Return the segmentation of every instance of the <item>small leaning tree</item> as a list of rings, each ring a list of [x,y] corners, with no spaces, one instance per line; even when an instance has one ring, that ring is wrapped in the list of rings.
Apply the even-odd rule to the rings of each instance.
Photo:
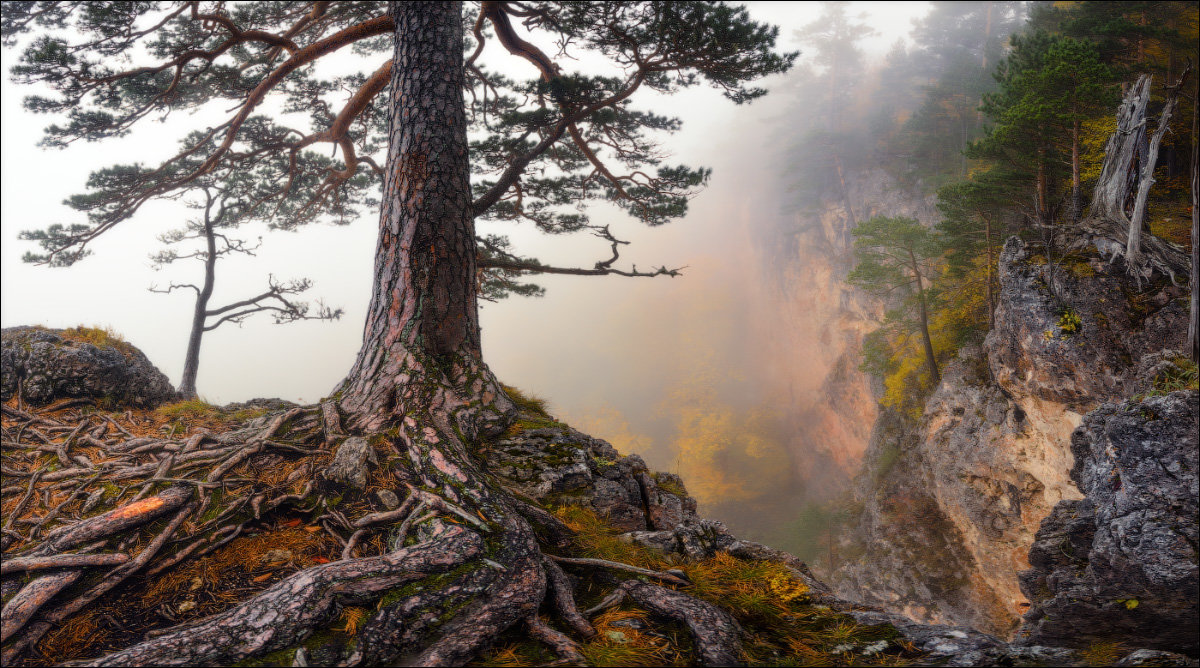
[[[876,216],[861,223],[854,229],[856,265],[847,278],[848,282],[884,299],[900,302],[903,311],[916,310],[916,328],[921,337],[927,367],[934,387],[940,382],[940,374],[929,330],[928,288],[934,268],[939,263],[942,252],[941,245],[935,234],[912,218]]]
[[[210,305],[216,282],[216,267],[220,258],[237,254],[253,256],[262,242],[252,243],[233,235],[232,231],[242,222],[239,212],[244,201],[228,189],[208,183],[201,183],[197,188],[204,199],[189,206],[201,211],[198,218],[187,222],[184,228],[172,230],[159,235],[159,240],[168,247],[151,256],[156,270],[185,259],[195,259],[204,266],[201,284],[171,282],[163,288],[152,285],[149,290],[167,295],[176,290],[191,290],[195,296],[193,314],[178,392],[185,399],[195,398],[201,346],[204,334],[226,324],[239,324],[258,314],[268,314],[279,324],[308,320],[337,320],[344,310],[329,308],[319,301],[315,313],[308,303],[295,298],[311,288],[313,283],[306,277],[279,282],[273,275],[268,276],[266,291],[218,306]],[[174,247],[198,241],[202,247],[178,249]]]
[[[48,145],[121,137],[148,118],[206,105],[232,110],[223,120],[190,136],[179,153],[157,166],[124,165],[113,183],[87,202],[87,222],[32,233],[48,262],[68,263],[82,257],[89,242],[127,220],[148,201],[177,194],[202,178],[251,180],[245,215],[286,227],[340,214],[354,204],[356,179],[363,175],[383,188],[374,275],[361,351],[346,378],[319,408],[295,409],[250,438],[229,435],[219,442],[234,450],[195,487],[167,487],[151,506],[168,519],[142,552],[83,593],[56,604],[22,629],[6,624],[6,664],[19,657],[45,633],[151,562],[153,573],[187,559],[191,550],[226,539],[252,506],[254,518],[294,504],[316,504],[319,451],[306,471],[312,479],[298,495],[254,490],[251,496],[200,494],[234,467],[257,455],[284,422],[318,417],[328,438],[345,428],[394,453],[382,473],[410,490],[408,500],[386,517],[344,518],[356,530],[340,561],[306,568],[218,615],[188,623],[95,660],[95,664],[231,664],[291,646],[328,621],[338,605],[376,603],[360,630],[350,665],[403,661],[419,665],[461,664],[518,621],[570,657],[571,640],[536,616],[550,580],[565,618],[575,620],[569,584],[544,555],[532,525],[554,520],[515,496],[481,468],[476,451],[482,440],[503,431],[515,409],[482,358],[477,303],[482,291],[502,292],[528,273],[672,275],[675,271],[618,268],[620,241],[579,206],[605,200],[651,226],[679,217],[709,171],[666,163],[652,136],[677,129],[680,121],[632,107],[636,95],[710,84],[738,104],[766,93],[746,82],[787,69],[795,55],[774,52],[777,29],[752,21],[745,10],[714,2],[484,2],[464,8],[460,2],[5,2],[2,27],[6,42],[35,33],[14,73],[18,81],[48,85],[56,94],[27,99],[27,109],[67,116],[47,129]],[[477,236],[476,219],[530,224],[547,233],[591,232],[608,240],[614,255],[589,267],[561,267],[515,253],[503,236]],[[519,82],[488,69],[485,54],[496,48],[527,63],[533,78]],[[367,66],[357,73],[323,75],[319,62],[344,49]],[[568,72],[561,65],[582,51],[598,57],[613,68],[605,74]],[[359,556],[362,534],[382,530],[392,534],[387,551]],[[308,118],[294,123],[264,114],[269,99]],[[733,660],[737,653],[699,640],[705,661]],[[60,536],[27,547],[32,554],[51,554],[67,545]],[[339,159],[323,162],[312,157],[318,144],[333,145]],[[155,478],[172,477],[172,456],[153,466]],[[134,524],[135,512],[126,508],[122,527]]]

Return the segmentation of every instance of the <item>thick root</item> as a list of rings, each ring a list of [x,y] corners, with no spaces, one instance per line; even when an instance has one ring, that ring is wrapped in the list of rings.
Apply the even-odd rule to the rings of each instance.
[[[741,628],[733,617],[720,608],[682,592],[640,581],[625,581],[598,605],[588,611],[588,615],[619,604],[626,598],[631,598],[640,606],[652,614],[680,622],[687,626],[694,640],[700,666],[726,666],[741,665],[742,646],[741,641]]]
[[[301,641],[314,629],[327,622],[336,605],[360,604],[374,600],[389,590],[446,572],[478,556],[484,547],[478,534],[451,526],[437,539],[382,556],[329,563],[300,571],[251,599],[225,612],[171,631],[153,639],[96,660],[75,664],[93,666],[147,665],[229,665],[253,656],[289,647]]]
[[[0,619],[0,642],[6,641],[15,633],[24,627],[37,611],[62,590],[76,582],[82,574],[80,570],[68,570],[44,575],[27,584],[5,604]]]

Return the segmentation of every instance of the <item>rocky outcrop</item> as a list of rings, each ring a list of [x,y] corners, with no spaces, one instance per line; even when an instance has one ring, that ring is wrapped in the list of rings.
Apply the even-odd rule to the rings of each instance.
[[[968,627],[917,623],[896,614],[874,611],[850,611],[849,615],[862,624],[870,625],[887,624],[892,625],[903,639],[925,654],[920,661],[920,665],[966,666],[1085,666],[1099,665],[1103,659],[1094,655],[1071,648],[1010,643]],[[1197,663],[1184,654],[1142,648],[1121,655],[1119,651],[1114,653],[1112,666],[1193,666]]]
[[[7,400],[19,392],[22,400],[34,404],[44,404],[60,398],[86,398],[117,405],[151,408],[176,398],[176,394],[166,376],[154,366],[138,348],[96,330],[76,329],[56,330],[39,327],[14,327],[3,329],[0,350],[0,399]]]
[[[612,526],[623,531],[654,531],[671,530],[683,523],[696,520],[696,502],[686,492],[680,479],[672,474],[652,474],[639,455],[622,456],[606,441],[593,438],[559,423],[546,421],[544,426],[521,430],[516,434],[498,441],[482,455],[492,471],[513,483],[522,494],[535,500],[583,506],[606,518]]]
[[[1129,396],[1138,380],[1138,361],[1145,354],[1169,348],[1183,348],[1187,320],[1186,289],[1162,278],[1150,286],[1140,285],[1128,277],[1121,260],[1108,261],[1091,246],[1077,245],[1051,265],[1042,251],[1032,248],[1015,237],[1008,239],[1000,258],[1001,293],[995,316],[995,326],[987,338],[988,359],[996,382],[1011,395],[1060,404],[1081,415],[1100,403]]]
[[[1092,247],[1078,245],[1052,265],[1035,249],[1014,238],[1007,241],[999,264],[1001,289],[994,327],[981,348],[968,346],[944,369],[942,382],[929,399],[919,421],[888,413],[878,421],[855,491],[859,514],[842,548],[848,558],[832,579],[839,595],[898,610],[924,622],[964,624],[1007,638],[1014,632],[1029,605],[1018,581],[1041,523],[1059,503],[1083,498],[1069,474],[1073,464],[1070,436],[1089,410],[1141,391],[1165,363],[1163,350],[1181,346],[1187,323],[1180,289],[1166,281],[1140,287],[1128,278],[1120,261],[1111,264]]]
[[[971,666],[1028,664],[1058,666],[1090,665],[1096,656],[1066,647],[1010,643],[972,628],[924,624],[895,613],[894,606],[869,607],[837,597],[799,560],[784,552],[733,536],[721,523],[696,516],[696,505],[677,476],[649,471],[638,456],[621,456],[609,443],[585,435],[544,415],[524,412],[508,436],[486,443],[480,454],[488,471],[515,493],[512,503],[524,505],[534,525],[543,528],[556,524],[548,510],[577,505],[592,510],[626,542],[676,555],[679,560],[704,560],[723,553],[746,560],[775,562],[785,567],[803,585],[798,594],[806,614],[818,615],[854,632],[842,643],[824,648],[830,658],[872,657],[885,650],[925,665]],[[1182,534],[1195,544],[1196,479],[1194,431],[1190,446],[1157,473],[1150,464],[1163,460],[1160,444],[1145,444],[1155,439],[1172,444],[1196,421],[1196,392],[1188,392],[1141,403],[1142,422],[1126,420],[1115,407],[1107,420],[1099,410],[1089,419],[1076,443],[1078,462],[1074,474],[1081,486],[1111,480],[1113,470],[1132,483],[1158,485],[1163,494],[1139,497],[1132,513],[1143,522],[1126,521],[1123,538],[1140,525],[1142,544],[1164,547],[1163,533],[1145,530],[1147,521],[1158,526],[1170,520],[1170,512],[1190,513],[1194,521]],[[375,454],[369,440],[351,435],[339,443],[322,477],[347,488],[361,488],[368,482],[362,466]],[[1195,665],[1188,657],[1151,649],[1134,637],[1128,646],[1143,647],[1120,658],[1115,665]],[[1177,564],[1157,560],[1145,572],[1170,579],[1170,586],[1195,586],[1194,548],[1190,574],[1180,578]],[[346,650],[338,636],[330,634],[313,648],[311,658],[322,664],[336,662]],[[375,489],[371,495],[372,504],[391,511],[401,503],[393,490]],[[882,438],[907,438],[901,422],[885,422],[875,428]],[[279,413],[251,419],[239,432],[260,433],[264,421],[281,420]],[[263,562],[292,560],[296,555],[288,549],[271,549],[262,556]],[[1160,500],[1177,496],[1190,489],[1191,504],[1165,506]],[[926,547],[950,555],[965,553],[962,546],[945,543]],[[631,628],[665,639],[639,618]],[[909,464],[875,459],[870,463],[885,475],[884,466]],[[939,526],[937,517],[921,517],[913,525]],[[651,617],[671,617],[660,609],[643,602]],[[1113,493],[1109,505],[1121,508],[1120,493]],[[688,578],[683,570],[668,570],[667,575]],[[950,525],[939,535],[942,539],[954,533]],[[5,597],[15,593],[5,579]],[[950,559],[949,568],[967,569]],[[1099,504],[1094,516],[1107,512]],[[273,404],[264,399],[254,406]],[[1164,369],[1158,362],[1148,368]]]
[[[1063,645],[1012,643],[971,627],[921,623],[898,611],[897,601],[878,597],[869,606],[838,596],[812,573],[808,566],[790,554],[734,536],[721,522],[697,517],[694,502],[674,475],[650,473],[637,455],[622,457],[605,441],[593,438],[560,423],[539,420],[540,427],[522,430],[497,442],[484,456],[490,470],[530,499],[555,505],[577,505],[592,509],[620,532],[622,540],[690,560],[707,559],[721,552],[743,559],[779,562],[806,586],[809,602],[824,609],[846,614],[863,627],[889,627],[891,636],[912,646],[920,655],[921,665],[972,666],[1011,665],[1079,666],[1094,664],[1093,655]],[[924,548],[932,565],[939,555],[945,557],[944,571],[958,569],[957,578],[967,576],[970,564],[955,562],[955,555],[966,554],[961,544],[948,545],[945,537],[954,531],[950,524],[928,534],[931,543]],[[1117,665],[1193,666],[1188,656],[1146,649],[1147,645],[1131,642],[1127,646],[1144,648],[1117,656]],[[840,651],[869,655],[888,643],[860,645],[847,644]],[[921,517],[913,524],[938,526],[930,517]],[[874,592],[864,591],[853,597],[857,602],[871,597]],[[962,597],[963,608],[973,603],[970,597]]]
[[[1197,612],[1198,566],[1198,500],[1200,489],[1197,425],[1200,418],[1200,393],[1183,391],[1102,406],[1088,415],[1070,441],[1075,460],[1070,476],[1087,497],[1058,504],[1042,525],[1030,555],[1031,569],[1021,574],[1021,587],[1032,603],[1019,635],[1029,643],[1084,646],[1090,643],[1119,641],[1150,648],[1196,653],[1200,648],[1200,619]]]

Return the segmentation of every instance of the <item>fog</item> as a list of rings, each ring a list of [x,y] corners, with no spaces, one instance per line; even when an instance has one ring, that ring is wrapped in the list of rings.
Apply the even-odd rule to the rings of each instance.
[[[545,298],[512,298],[482,307],[484,356],[501,381],[548,400],[552,412],[581,430],[611,441],[625,453],[640,453],[653,468],[680,473],[705,513],[727,521],[737,533],[776,540],[807,502],[826,499],[836,491],[816,484],[823,478],[844,479],[856,464],[853,454],[812,456],[799,416],[803,407],[822,400],[819,385],[833,360],[821,358],[814,340],[821,327],[790,301],[796,293],[783,282],[772,233],[798,216],[786,207],[788,142],[805,124],[803,101],[779,91],[749,105],[735,106],[710,89],[696,89],[643,103],[683,119],[683,130],[663,142],[675,162],[713,167],[711,185],[693,200],[687,217],[660,228],[648,229],[616,212],[592,214],[632,244],[623,250],[620,265],[686,267],[681,278],[553,277],[536,279],[546,290]],[[23,324],[108,326],[139,347],[175,382],[179,382],[192,304],[188,294],[149,294],[148,285],[194,280],[196,269],[181,263],[157,273],[146,256],[158,248],[154,235],[180,225],[187,213],[175,202],[155,203],[92,245],[95,255],[68,269],[37,268],[19,260],[32,245],[17,240],[17,231],[70,221],[77,215],[59,202],[81,190],[89,172],[114,161],[153,161],[174,147],[182,129],[203,120],[185,117],[144,125],[123,141],[74,145],[63,152],[35,147],[47,119],[23,112],[19,100],[32,91],[3,83],[0,322],[6,327]],[[316,283],[310,295],[347,311],[341,321],[273,325],[267,319],[221,328],[205,336],[197,385],[201,396],[214,404],[269,396],[310,403],[327,394],[349,369],[360,342],[370,285],[376,221],[372,214],[346,227],[313,226],[294,233],[253,230],[265,243],[255,258],[231,259],[218,268],[216,301],[232,300],[261,291],[269,272],[279,277],[307,276]],[[849,7],[880,33],[863,44],[869,55],[882,55],[929,8],[927,3],[855,3]],[[506,229],[520,250],[560,264],[589,265],[607,254],[607,243],[592,238],[554,239]],[[796,49],[793,32],[819,15],[817,3],[749,3],[751,14],[781,26],[781,48]],[[764,82],[773,91],[787,89],[786,76]],[[5,73],[15,64],[16,51],[2,52]]]

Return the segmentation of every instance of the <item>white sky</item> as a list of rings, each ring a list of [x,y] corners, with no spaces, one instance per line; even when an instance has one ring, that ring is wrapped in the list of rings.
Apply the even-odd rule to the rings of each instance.
[[[622,218],[611,221],[618,235],[636,242],[622,257],[643,267],[661,264],[691,267],[681,279],[553,278],[540,280],[549,289],[545,299],[513,299],[485,306],[483,316],[485,356],[502,381],[550,397],[558,407],[574,411],[607,401],[657,373],[652,362],[629,354],[639,337],[658,337],[675,327],[661,305],[694,296],[738,268],[723,265],[729,244],[745,243],[749,215],[779,210],[764,176],[767,155],[777,151],[769,129],[790,111],[768,99],[738,108],[710,90],[697,88],[675,97],[653,101],[655,110],[681,116],[685,127],[665,144],[676,154],[671,162],[714,167],[710,188],[695,200],[688,218],[651,231]],[[33,245],[17,240],[17,231],[80,219],[60,202],[81,191],[90,171],[115,162],[154,162],[171,151],[191,119],[180,117],[167,124],[145,123],[128,138],[97,144],[78,144],[64,151],[39,149],[36,144],[50,119],[25,113],[19,102],[28,92],[7,80],[18,52],[4,49],[0,133],[0,323],[5,327],[25,324],[110,326],[144,351],[177,384],[193,305],[190,293],[152,294],[145,289],[152,283],[198,282],[197,265],[181,262],[159,273],[152,271],[147,255],[159,247],[154,235],[180,225],[188,212],[175,203],[154,203],[92,245],[95,255],[66,270],[32,266],[19,259]],[[309,276],[316,284],[310,294],[347,311],[338,323],[307,322],[275,327],[268,317],[206,334],[197,386],[202,397],[217,404],[262,396],[314,402],[330,391],[349,368],[358,349],[369,291],[377,221],[374,213],[345,228],[311,227],[267,234],[257,258],[225,260],[219,267],[213,305],[261,292],[268,272],[280,277]],[[864,45],[870,54],[881,55],[911,29],[911,20],[928,12],[929,3],[852,2],[850,8],[881,34]],[[780,25],[783,49],[797,48],[791,32],[812,21],[821,11],[818,3],[750,2],[754,17]],[[589,264],[608,250],[601,241],[584,239],[568,242],[513,235],[546,260]],[[615,333],[608,323],[620,321],[629,328]]]

